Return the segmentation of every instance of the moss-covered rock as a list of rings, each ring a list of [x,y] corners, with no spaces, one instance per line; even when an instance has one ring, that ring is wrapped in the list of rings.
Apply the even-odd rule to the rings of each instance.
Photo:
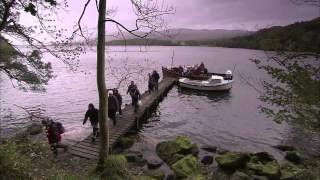
[[[247,165],[248,169],[252,170],[256,173],[254,174],[265,176],[271,179],[275,179],[279,178],[280,174],[280,168],[279,164],[275,160],[264,163],[263,162],[251,160],[251,161],[247,163]]]
[[[245,153],[235,152],[230,152],[222,155],[220,155],[215,158],[217,162],[220,167],[228,169],[232,169],[234,170],[238,168],[244,167],[245,166],[247,161],[250,159],[249,155]]]
[[[251,158],[255,158],[257,160],[255,161],[259,161],[263,163],[264,163],[276,160],[272,155],[267,152],[258,152],[254,154],[253,154]]]
[[[279,179],[284,180],[292,180],[294,179],[303,173],[305,170],[300,168],[295,165],[287,163],[287,164],[282,165],[281,170],[281,178]]]
[[[286,159],[292,162],[296,163],[300,163],[302,159],[299,153],[295,151],[287,151],[285,156],[285,160]]]
[[[157,144],[156,148],[156,152],[161,159],[165,162],[170,165],[176,162],[177,160],[181,159],[183,155],[194,154],[195,149],[197,149],[196,146],[197,145],[192,144],[188,137],[181,136],[177,136],[174,140],[167,141]]]
[[[131,147],[134,143],[134,139],[127,137],[121,137],[118,143],[118,145],[122,148],[126,149]]]
[[[232,175],[230,179],[231,180],[249,180],[250,178],[248,175],[242,172],[238,171],[237,171],[233,174]]]
[[[190,155],[187,155],[187,156],[173,164],[171,167],[174,172],[176,177],[179,178],[186,178],[190,176],[200,174],[200,167],[197,160],[194,156]]]

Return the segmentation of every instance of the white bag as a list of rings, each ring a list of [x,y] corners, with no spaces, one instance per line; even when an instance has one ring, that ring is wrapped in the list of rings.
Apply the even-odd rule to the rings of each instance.
[[[142,105],[142,101],[140,99],[138,102],[139,107],[140,106]]]

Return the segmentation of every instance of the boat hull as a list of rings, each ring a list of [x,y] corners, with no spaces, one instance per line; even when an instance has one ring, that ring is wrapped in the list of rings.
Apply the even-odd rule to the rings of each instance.
[[[232,82],[234,81],[230,80],[227,82],[222,84],[212,85],[201,85],[186,83],[179,81],[180,85],[180,87],[194,90],[205,91],[227,91],[231,89],[232,87]]]

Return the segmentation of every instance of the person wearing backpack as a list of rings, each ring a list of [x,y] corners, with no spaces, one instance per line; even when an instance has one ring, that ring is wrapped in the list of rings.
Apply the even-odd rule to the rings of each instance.
[[[58,154],[58,148],[63,148],[65,152],[67,151],[68,147],[68,146],[61,143],[61,134],[65,131],[61,123],[59,122],[55,122],[51,120],[47,119],[49,120],[43,120],[42,123],[46,128],[46,132],[49,144],[51,147],[51,149],[53,152],[54,157],[56,158]]]
[[[83,125],[85,124],[88,118],[89,118],[90,121],[93,129],[93,135],[91,141],[94,142],[96,137],[98,136],[98,132],[99,128],[98,129],[99,117],[98,119],[99,110],[95,108],[93,104],[91,102],[88,106],[88,110],[86,111],[84,120],[83,121]]]
[[[131,83],[128,88],[127,93],[127,94],[129,93],[132,99],[132,104],[134,107],[134,112],[136,113],[138,109],[139,105],[138,106],[138,102],[141,97],[141,95],[136,85],[135,83],[134,85],[134,81],[131,81]]]

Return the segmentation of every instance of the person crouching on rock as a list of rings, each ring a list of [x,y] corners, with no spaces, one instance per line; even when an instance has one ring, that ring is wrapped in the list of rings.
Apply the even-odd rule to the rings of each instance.
[[[60,128],[63,128],[61,124],[59,125],[58,123],[54,122],[53,121],[48,119],[49,120],[42,120],[42,124],[46,127],[46,132],[49,144],[51,147],[51,149],[53,152],[54,157],[56,158],[58,154],[58,148],[63,148],[65,152],[69,148],[65,145],[61,143],[61,135],[64,131],[65,130],[60,130]]]
[[[95,108],[93,104],[90,103],[88,106],[88,110],[86,112],[85,117],[83,121],[83,125],[85,124],[88,118],[89,118],[90,121],[93,129],[93,135],[91,140],[93,141],[91,142],[94,142],[96,137],[98,136],[98,132],[99,128],[98,129],[99,117],[98,119],[99,110]]]

